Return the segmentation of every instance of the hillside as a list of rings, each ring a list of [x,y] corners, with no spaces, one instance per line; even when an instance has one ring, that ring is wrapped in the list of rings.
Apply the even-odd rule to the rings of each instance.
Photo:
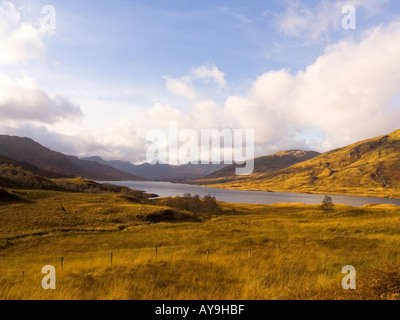
[[[241,180],[239,184],[234,181],[221,184],[215,186],[230,188],[277,191],[324,193],[332,193],[375,196],[382,197],[400,197],[400,129],[387,135],[355,143],[351,145],[324,153],[314,158],[275,172],[266,173],[255,178],[249,177]]]
[[[111,181],[130,180],[146,180],[146,179],[127,173],[118,170],[109,166],[103,165],[93,161],[85,161],[73,156],[68,156],[56,151],[51,150],[28,138],[23,138],[15,136],[0,135],[0,155],[18,162],[25,162],[39,169],[57,174],[66,177],[70,177],[77,176],[97,180]],[[33,172],[33,169],[25,168]]]
[[[69,176],[61,174],[60,174],[48,171],[42,170],[31,164],[26,162],[20,162],[6,157],[2,155],[0,155],[0,165],[4,165],[4,164],[8,165],[12,165],[14,166],[30,172],[36,175],[38,175],[47,178],[65,178]]]
[[[270,155],[257,158],[254,161],[254,170],[252,174],[248,176],[239,176],[235,174],[235,170],[238,166],[234,164],[221,169],[199,179],[194,180],[191,182],[198,184],[212,184],[230,182],[246,181],[250,179],[254,179],[266,173],[277,171],[281,169],[289,167],[294,164],[305,161],[320,155],[320,153],[313,151],[291,150],[283,151]]]
[[[111,166],[118,170],[143,177],[152,180],[175,182],[185,181],[202,177],[227,166],[224,164],[191,164],[176,166],[165,164],[159,164],[159,163],[152,165],[148,163],[137,165],[135,165],[127,161],[116,160],[108,161],[96,156],[95,157],[83,158],[83,160],[89,160],[98,162],[98,163]]]

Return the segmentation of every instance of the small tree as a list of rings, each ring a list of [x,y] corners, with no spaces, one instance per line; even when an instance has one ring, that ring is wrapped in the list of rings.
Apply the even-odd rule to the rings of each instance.
[[[331,197],[329,196],[325,196],[322,202],[321,208],[325,213],[327,217],[328,215],[328,214],[334,211],[334,205]]]

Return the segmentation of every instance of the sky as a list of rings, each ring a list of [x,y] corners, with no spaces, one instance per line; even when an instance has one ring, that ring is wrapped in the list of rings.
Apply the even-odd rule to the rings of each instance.
[[[255,136],[255,156],[261,156],[288,149],[314,150],[323,152],[361,140],[385,134],[400,128],[400,3],[396,0],[312,1],[288,0],[208,1],[147,0],[133,1],[74,1],[0,1],[0,134],[16,135],[29,137],[54,150],[83,157],[97,155],[107,159],[123,159],[138,163],[145,161],[149,142],[146,138],[149,131],[155,129],[167,130],[171,121],[176,121],[180,130],[186,129],[253,129]],[[346,4],[355,7],[356,29],[344,29],[341,22],[347,15],[341,11]],[[46,5],[53,6],[55,15],[43,10]]]

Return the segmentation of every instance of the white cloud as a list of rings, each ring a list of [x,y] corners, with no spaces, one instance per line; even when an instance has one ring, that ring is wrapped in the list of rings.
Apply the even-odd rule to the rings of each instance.
[[[295,76],[285,70],[268,72],[259,77],[253,85],[249,92],[249,98],[260,105],[262,112],[270,111],[278,115],[279,126],[295,128],[297,132],[307,129],[312,129],[322,133],[326,137],[321,143],[322,148],[327,149],[353,142],[358,139],[362,139],[375,136],[397,128],[400,118],[400,106],[392,106],[400,92],[400,22],[396,22],[386,27],[378,27],[366,33],[363,40],[358,43],[350,41],[342,41],[327,48],[325,53],[303,71],[299,71]],[[271,126],[271,121],[264,117],[266,126]]]
[[[174,94],[190,99],[194,99],[197,95],[196,92],[189,79],[184,77],[184,78],[175,79],[164,76],[164,78],[166,81],[166,86],[168,90]]]
[[[0,73],[0,118],[3,120],[24,120],[39,121],[45,123],[53,123],[62,119],[76,118],[82,116],[80,108],[72,103],[66,98],[59,96],[51,96],[39,88],[33,79],[25,77],[14,80]]]
[[[211,80],[211,82],[216,83],[220,87],[224,87],[226,83],[223,72],[218,69],[215,65],[203,65],[192,69],[189,75],[179,78],[171,78],[167,76],[162,77],[166,80],[166,86],[169,91],[177,95],[190,99],[195,99],[198,95],[194,86],[193,82],[199,81],[205,84],[209,84]]]
[[[5,74],[0,73],[0,118],[4,121],[19,121],[24,120],[37,121],[48,124],[57,122],[64,119],[76,118],[83,115],[79,107],[71,102],[67,98],[57,95],[50,95],[36,85],[35,80],[25,75],[19,78],[13,78]],[[44,38],[49,32],[47,28],[43,27],[40,21],[33,22],[22,19],[22,14],[9,2],[0,2],[0,64],[9,67],[22,63],[23,65],[30,60],[41,58],[45,53]]]
[[[226,82],[224,78],[224,73],[219,70],[215,65],[203,65],[199,67],[192,69],[190,76],[190,78],[194,79],[198,79],[202,80],[206,82],[211,79],[212,80],[216,83],[222,87],[226,85]]]
[[[38,22],[34,23],[26,22],[21,18],[21,14],[14,6],[11,2],[2,2],[0,5],[0,64],[15,64],[42,57],[45,52],[45,47],[43,43],[43,38],[50,32]]]

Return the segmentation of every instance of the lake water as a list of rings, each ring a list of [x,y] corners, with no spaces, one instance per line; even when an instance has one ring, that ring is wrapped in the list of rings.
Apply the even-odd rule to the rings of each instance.
[[[142,181],[119,181],[117,182],[108,182],[113,184],[126,186],[133,189],[142,190],[148,193],[154,193],[161,197],[178,196],[182,196],[186,193],[197,194],[200,196],[209,195],[213,196],[218,200],[233,203],[261,204],[292,203],[320,204],[325,195],[309,194],[303,194],[280,192],[248,191],[240,190],[232,190],[216,188],[211,188],[199,186],[166,182]],[[368,204],[391,204],[400,205],[400,199],[395,199],[368,197],[347,196],[339,195],[329,195],[333,198],[333,203],[350,205],[355,206],[360,206]]]

